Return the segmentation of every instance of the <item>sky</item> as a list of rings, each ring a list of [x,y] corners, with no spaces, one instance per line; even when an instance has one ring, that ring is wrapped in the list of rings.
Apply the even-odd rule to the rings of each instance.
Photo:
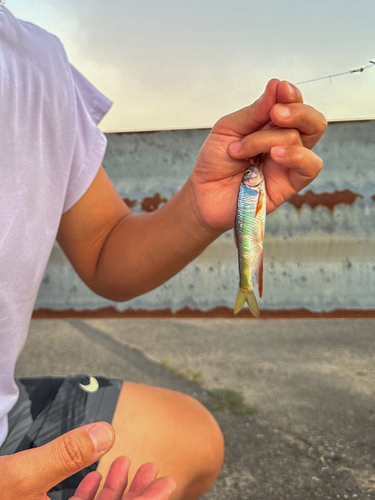
[[[220,117],[250,104],[262,94],[268,80],[274,77],[294,83],[344,72],[369,65],[370,60],[375,60],[375,0],[309,0],[288,1],[265,0],[95,0],[5,0],[5,5],[17,18],[34,23],[58,37],[64,45],[69,61],[104,94],[115,103],[100,125],[102,132],[117,132],[171,129],[210,128]],[[329,121],[375,118],[375,64],[365,71],[299,85],[305,102],[321,111]]]

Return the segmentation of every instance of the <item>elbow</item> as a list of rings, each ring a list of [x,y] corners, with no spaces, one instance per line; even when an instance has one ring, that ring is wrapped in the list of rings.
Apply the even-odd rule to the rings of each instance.
[[[92,291],[98,295],[106,299],[114,302],[121,303],[127,302],[149,291],[148,289],[144,289],[138,285],[137,287],[131,284],[118,286],[111,286],[107,284],[102,284],[96,283],[94,284],[90,284],[89,286]]]
[[[127,302],[141,294],[130,293],[126,291],[122,290],[123,291],[107,290],[103,290],[99,288],[94,287],[90,287],[92,291],[93,291],[98,295],[106,299],[114,302],[121,303]]]

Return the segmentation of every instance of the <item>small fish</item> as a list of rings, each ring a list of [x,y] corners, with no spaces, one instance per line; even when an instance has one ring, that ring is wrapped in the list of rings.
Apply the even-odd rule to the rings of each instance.
[[[234,308],[234,314],[237,314],[246,301],[250,310],[255,317],[259,317],[260,313],[259,309],[252,285],[252,275],[254,272],[259,290],[259,296],[262,297],[263,289],[263,244],[266,210],[266,195],[264,177],[260,169],[256,166],[251,164],[243,177],[239,188],[234,230],[235,236],[235,240],[238,252],[239,272],[240,280],[238,292]]]

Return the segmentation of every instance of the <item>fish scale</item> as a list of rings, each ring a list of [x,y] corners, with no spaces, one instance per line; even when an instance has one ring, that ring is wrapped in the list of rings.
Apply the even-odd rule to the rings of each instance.
[[[238,253],[238,258],[240,281],[238,293],[234,310],[236,315],[246,301],[252,313],[257,317],[260,315],[259,308],[253,291],[252,280],[252,274],[255,273],[259,284],[259,294],[262,295],[263,251],[263,242],[266,206],[265,204],[266,198],[264,180],[263,174],[255,165],[251,165],[244,175],[239,188],[234,230]]]
[[[253,235],[257,230],[256,226],[257,224],[256,219],[251,215],[255,213],[256,207],[256,203],[254,203],[254,197],[258,196],[255,191],[241,184],[240,189],[238,202],[240,207],[238,212],[239,216],[237,220],[236,227],[237,235],[241,235],[237,239],[240,276],[240,283],[242,287],[251,287],[251,280],[250,271],[257,247]]]

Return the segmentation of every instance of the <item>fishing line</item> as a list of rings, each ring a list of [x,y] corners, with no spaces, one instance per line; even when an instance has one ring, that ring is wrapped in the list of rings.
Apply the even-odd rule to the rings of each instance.
[[[330,79],[335,77],[342,76],[348,74],[361,73],[365,70],[375,65],[375,61],[369,61],[370,64],[366,65],[366,66],[354,69],[344,72],[336,74],[326,76],[312,79],[296,83],[295,85],[300,85],[325,79]]]

